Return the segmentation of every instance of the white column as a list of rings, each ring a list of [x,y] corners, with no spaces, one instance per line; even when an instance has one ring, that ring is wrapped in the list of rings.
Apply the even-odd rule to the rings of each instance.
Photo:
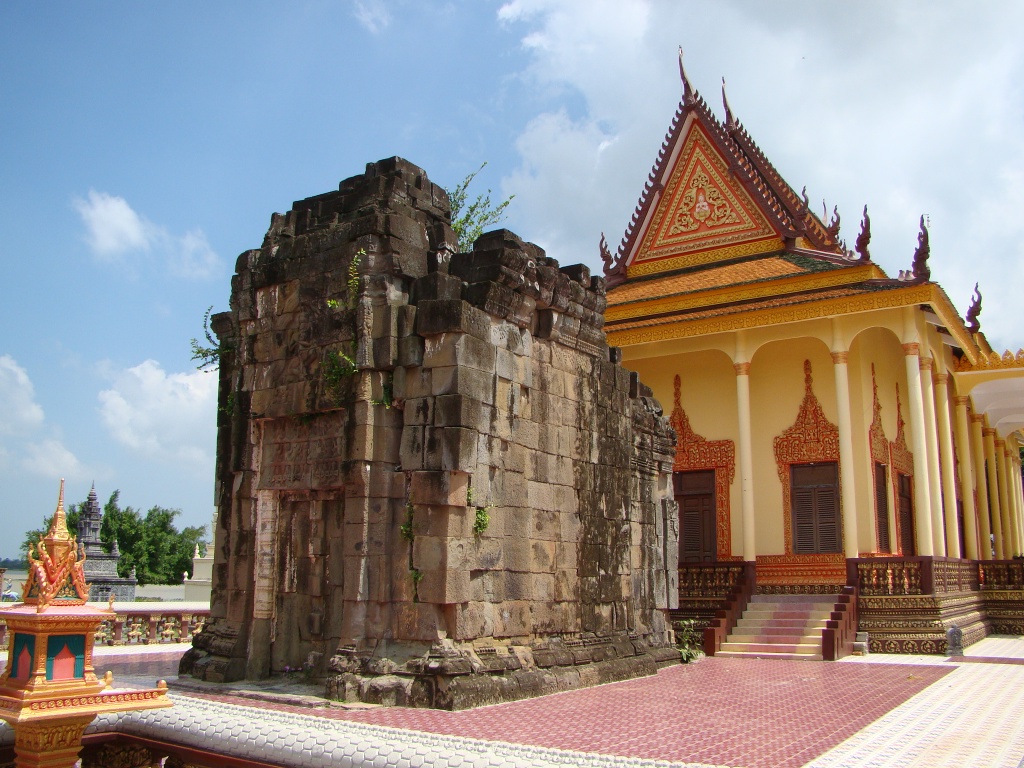
[[[942,494],[939,464],[939,456],[932,376],[933,358],[923,357],[920,360],[922,395],[924,411],[928,472],[930,513],[933,537],[933,551],[936,556],[946,556],[946,545],[944,531],[942,507]]]
[[[1011,451],[1011,466],[1013,483],[1014,483],[1013,495],[1016,511],[1016,521],[1018,536],[1018,541],[1022,550],[1024,550],[1024,498],[1022,498],[1022,486],[1021,465],[1019,457],[1019,444],[1015,443]]]
[[[839,462],[842,508],[844,551],[846,558],[857,558],[859,554],[858,539],[858,507],[856,499],[852,432],[848,372],[848,351],[832,352],[838,417],[839,447],[840,451]]]
[[[749,378],[750,362],[742,362],[734,365],[736,375],[739,430],[739,454],[743,532],[743,559],[753,563],[756,559],[755,516],[754,511],[752,441]]]
[[[1004,440],[996,438],[994,442],[995,446],[996,462],[999,480],[1000,510],[1004,544],[1004,559],[1010,559],[1017,551],[1012,521],[1007,462],[1008,458]]]
[[[976,496],[979,525],[979,544],[980,548],[979,557],[983,560],[993,560],[993,552],[991,536],[991,519],[987,475],[985,467],[985,453],[983,433],[983,415],[974,413],[970,416],[971,424],[971,444],[973,460],[973,471],[976,484]]]
[[[939,455],[941,467],[942,495],[946,533],[945,548],[948,557],[959,558],[963,556],[960,549],[957,514],[956,489],[953,452],[953,445],[947,387],[948,373],[935,373],[933,377],[936,416],[938,429]]]
[[[956,450],[960,471],[960,486],[964,515],[966,553],[961,553],[970,559],[979,559],[978,526],[977,514],[974,498],[974,474],[970,450],[970,438],[966,396],[954,396],[956,426]]]
[[[1003,535],[999,492],[998,473],[996,464],[995,441],[995,428],[984,427],[982,431],[983,437],[988,486],[990,513],[995,550],[995,559],[1000,560],[1005,559],[1004,539]]]
[[[903,344],[907,374],[909,407],[914,458],[914,514],[918,555],[931,556],[935,551],[932,524],[925,418],[924,401],[922,394],[919,355],[919,344],[915,343]]]

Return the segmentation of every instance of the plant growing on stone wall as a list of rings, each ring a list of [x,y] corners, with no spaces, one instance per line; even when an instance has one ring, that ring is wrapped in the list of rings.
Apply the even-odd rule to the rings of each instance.
[[[213,370],[219,367],[222,357],[231,350],[231,346],[220,342],[213,333],[210,326],[210,319],[213,307],[212,305],[204,312],[203,329],[208,346],[204,345],[197,338],[192,338],[190,342],[192,353],[192,360],[198,362],[197,369],[202,371]]]
[[[488,512],[489,507],[476,507],[473,528],[473,532],[475,536],[480,536],[487,528],[489,526],[490,520]]]
[[[413,603],[419,603],[418,586],[421,581],[422,581],[423,573],[417,569],[413,568],[410,572],[413,584]]]
[[[476,171],[469,174],[453,189],[446,189],[451,204],[451,225],[458,238],[458,247],[461,252],[468,252],[486,228],[501,221],[505,216],[505,211],[516,195],[511,195],[497,205],[492,205],[490,188],[484,193],[477,196],[472,202],[468,202],[468,188],[476,176],[488,163],[484,162]]]
[[[400,534],[403,540],[412,543],[415,536],[413,528],[414,505],[411,499],[406,503],[406,515],[405,520],[400,527]]]
[[[352,356],[340,350],[335,350],[325,353],[321,366],[321,376],[324,383],[326,396],[336,404],[341,404],[344,398],[344,384],[346,380],[357,372],[357,366]]]
[[[370,399],[371,405],[378,405],[387,408],[392,408],[394,404],[393,393],[393,374],[387,372],[382,383],[382,395],[381,399]]]
[[[491,506],[475,506],[475,514],[472,529],[475,536],[481,535],[487,528],[490,522],[488,511]],[[472,485],[467,486],[467,505],[472,507],[474,498]]]
[[[701,631],[697,627],[694,619],[688,619],[673,622],[673,628],[675,632],[676,644],[679,650],[682,663],[687,663],[701,656],[703,652],[703,639]]]

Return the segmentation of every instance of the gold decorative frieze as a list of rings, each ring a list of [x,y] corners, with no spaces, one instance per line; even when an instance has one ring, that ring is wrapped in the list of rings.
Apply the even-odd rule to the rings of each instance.
[[[781,324],[798,322],[861,312],[910,306],[928,302],[932,296],[931,286],[926,284],[890,290],[856,294],[776,307],[770,307],[749,311],[738,311],[732,314],[688,320],[684,318],[656,325],[646,325],[620,330],[606,328],[609,345],[624,347],[645,343],[694,337]]]
[[[1024,349],[1019,349],[1016,354],[1007,350],[1001,355],[995,352],[987,355],[983,354],[979,355],[977,361],[973,363],[965,356],[960,358],[955,368],[956,372],[970,372],[986,370],[1003,369],[1024,368]]]

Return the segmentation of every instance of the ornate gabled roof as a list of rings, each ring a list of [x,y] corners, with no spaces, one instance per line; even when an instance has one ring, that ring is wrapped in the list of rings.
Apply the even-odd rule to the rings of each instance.
[[[812,212],[806,202],[782,178],[734,115],[722,90],[727,119],[724,125],[714,116],[704,99],[693,89],[683,67],[680,50],[680,73],[684,93],[614,259],[605,245],[601,251],[610,288],[631,277],[776,250],[786,241],[797,242],[806,249],[840,257],[843,253],[834,232]]]

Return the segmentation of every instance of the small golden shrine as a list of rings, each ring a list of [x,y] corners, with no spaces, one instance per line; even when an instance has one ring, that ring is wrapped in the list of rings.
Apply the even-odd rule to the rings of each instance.
[[[70,768],[77,761],[85,728],[99,714],[171,706],[164,680],[153,690],[113,690],[110,672],[103,681],[97,678],[93,665],[94,636],[102,621],[113,617],[113,610],[87,605],[88,587],[83,576],[84,553],[68,529],[63,503],[64,487],[62,479],[57,506],[49,532],[28,552],[29,574],[23,589],[22,602],[0,612],[10,636],[6,669],[0,677],[0,718],[8,722],[15,731],[16,767]]]

